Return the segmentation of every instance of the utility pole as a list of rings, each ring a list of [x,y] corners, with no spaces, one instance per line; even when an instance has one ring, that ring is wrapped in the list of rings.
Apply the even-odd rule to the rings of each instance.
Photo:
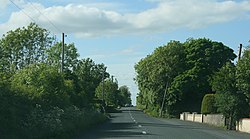
[[[105,109],[105,105],[104,94],[104,75],[105,69],[103,69],[102,76],[102,104],[103,112],[106,113]]]
[[[242,44],[240,44],[238,56],[238,62],[239,62],[241,58],[242,48]]]
[[[167,81],[166,86],[164,94],[164,97],[163,98],[161,107],[159,117],[162,117],[162,113],[164,106],[166,95],[168,86],[168,82]]]
[[[102,76],[102,101],[104,105],[104,71],[103,69]]]
[[[64,36],[65,38],[64,33],[62,33],[62,53],[61,66],[61,72],[65,71],[64,70]]]

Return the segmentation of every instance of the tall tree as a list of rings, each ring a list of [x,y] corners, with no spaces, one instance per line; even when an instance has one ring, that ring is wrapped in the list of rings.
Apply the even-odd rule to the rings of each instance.
[[[250,106],[250,50],[248,47],[244,52],[244,54],[241,60],[239,62],[238,60],[237,67],[237,86],[241,92],[243,92],[246,96],[249,104]]]
[[[131,105],[131,94],[128,87],[124,85],[124,86],[119,87],[119,96],[118,101],[119,99],[119,105],[124,106],[127,104]]]
[[[67,72],[67,70],[72,70],[75,65],[76,67],[76,65],[78,61],[79,53],[78,55],[77,49],[73,43],[69,44],[65,44],[64,47],[65,47],[64,51],[64,68]],[[52,46],[47,52],[48,54],[48,58],[47,62],[51,65],[57,66],[59,68],[61,67],[62,53],[62,42],[58,42]]]
[[[153,53],[140,61],[135,65],[135,69],[137,74],[135,79],[138,85],[139,89],[138,100],[140,100],[139,106],[150,111],[158,112],[161,104],[165,103],[164,104],[165,113],[171,115],[177,115],[183,111],[200,111],[201,102],[204,95],[212,90],[210,85],[209,80],[214,72],[218,71],[219,68],[227,62],[232,60],[236,57],[232,49],[219,42],[215,42],[208,39],[203,38],[201,39],[190,39],[183,43],[176,41],[172,41],[165,46],[157,48]],[[164,101],[164,94],[166,94]]]
[[[109,77],[109,73],[106,70],[106,66],[103,64],[95,64],[95,63],[92,59],[88,58],[87,59],[83,59],[78,61],[77,65],[73,68],[73,78],[75,86],[75,97],[74,101],[79,103],[77,104],[81,107],[88,105],[92,102],[95,96],[95,90],[99,84],[102,80],[102,78],[107,79],[105,78]],[[104,77],[103,75],[104,73]]]
[[[106,105],[110,105],[117,106],[118,104],[119,99],[119,95],[118,84],[115,82],[114,82],[110,79],[107,80],[105,80],[104,85],[104,87],[102,83],[98,84],[100,85],[96,88],[96,97],[101,100],[103,99],[103,97],[102,92],[104,88],[104,98]]]
[[[223,114],[229,121],[227,125],[228,125],[228,129],[232,129],[234,127],[234,123],[241,118],[247,115],[249,111],[248,112],[249,106],[247,103],[244,94],[240,91],[238,91],[238,89],[236,85],[237,80],[236,75],[236,67],[231,63],[227,63],[226,65],[222,67],[219,71],[215,73],[211,82],[212,87],[215,92],[216,90],[216,103],[219,112],[223,113]]]
[[[145,109],[152,109],[149,111],[153,111],[154,115],[158,115],[158,113],[163,102],[163,99],[165,91],[167,84],[170,85],[174,77],[184,71],[185,65],[184,60],[185,62],[184,48],[182,44],[180,42],[176,41],[170,41],[166,46],[162,46],[158,48],[150,55],[143,59],[135,65],[135,69],[137,73],[137,75],[135,79],[139,87],[140,93],[139,91],[138,97],[142,98],[139,100],[143,100],[141,105]],[[171,94],[166,94],[170,97],[166,98],[167,101],[166,103],[167,105],[172,104],[174,100],[170,98]]]
[[[176,77],[171,87],[173,89],[169,90],[175,94],[179,94],[177,103],[176,107],[178,107],[179,112],[186,111],[200,111],[202,99],[206,93],[212,92],[212,90],[209,81],[214,72],[218,71],[225,63],[233,60],[237,56],[233,52],[233,50],[223,44],[224,43],[208,40],[210,39],[202,38],[200,39],[189,39],[185,42],[184,42],[186,58],[186,70],[181,74]]]
[[[15,29],[17,30],[7,32],[7,34],[3,36],[1,40],[0,41],[0,54],[1,52],[0,60],[1,68],[5,70],[13,72],[18,69],[21,69],[26,66],[30,64],[45,62],[47,57],[46,50],[51,47],[53,39],[49,34],[47,30],[40,27],[34,23],[31,23],[29,26],[21,28]]]

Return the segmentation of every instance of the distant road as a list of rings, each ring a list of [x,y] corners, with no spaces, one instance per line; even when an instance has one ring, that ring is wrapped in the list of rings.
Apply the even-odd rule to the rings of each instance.
[[[217,128],[202,124],[185,121],[183,121],[176,119],[162,119],[150,117],[143,113],[144,112],[139,111],[132,107],[121,108],[122,112],[120,113],[112,113],[111,115],[112,117],[110,121],[104,124],[99,126],[95,129],[93,129],[80,138],[83,139],[140,139],[250,139],[250,134],[233,131],[228,131],[223,129]]]

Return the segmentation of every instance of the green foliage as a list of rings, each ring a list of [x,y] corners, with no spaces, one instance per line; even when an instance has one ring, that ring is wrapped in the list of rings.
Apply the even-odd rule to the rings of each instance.
[[[62,107],[70,105],[69,104],[69,98],[68,93],[64,91],[66,87],[65,87],[63,75],[59,73],[57,69],[52,67],[45,64],[37,64],[35,65],[31,65],[23,69],[18,71],[13,77],[11,83],[11,87],[16,93],[17,91],[17,95],[22,95],[26,96],[31,100],[33,100],[45,106],[58,106]]]
[[[19,28],[13,31],[10,31],[0,39],[0,54],[1,52],[0,61],[0,65],[1,69],[3,69],[9,72],[14,72],[18,69],[20,69],[30,64],[45,62],[47,57],[46,53],[47,49],[51,47],[53,39],[49,36],[49,32],[45,29],[41,28],[37,25],[33,23],[32,22],[29,26],[21,28]]]
[[[206,114],[213,114],[217,112],[217,107],[215,105],[215,94],[206,94],[203,99],[202,101],[201,112],[201,113]]]
[[[240,91],[245,95],[250,106],[250,50],[248,47],[247,50],[244,51],[244,54],[241,60],[239,62],[238,60],[237,67],[237,86],[239,90]]]
[[[98,113],[94,110],[90,110],[84,109],[80,110],[77,106],[71,106],[64,109],[58,108],[59,107],[54,107],[49,110],[44,110],[38,107],[33,111],[32,112],[29,116],[25,126],[28,133],[29,132],[30,132],[27,137],[28,138],[70,138],[75,137],[84,129],[85,129],[91,125],[98,123],[107,119],[102,114]]]
[[[81,133],[83,129],[86,129],[96,123],[106,120],[106,118],[103,114],[99,113],[94,100],[96,88],[102,80],[102,75],[103,71],[106,79],[109,75],[104,64],[95,64],[93,60],[89,59],[81,60],[77,60],[78,54],[74,44],[65,45],[66,49],[65,56],[65,69],[63,73],[58,72],[61,50],[59,42],[52,46],[53,38],[49,37],[49,32],[35,24],[31,23],[28,27],[19,28],[13,31],[10,31],[0,39],[0,126],[0,138],[75,138],[77,134]]]
[[[233,60],[236,56],[230,48],[219,42],[212,41],[208,39],[190,39],[183,43],[176,41],[172,41],[167,44],[156,49],[153,53],[142,59],[134,66],[137,74],[135,79],[138,85],[140,91],[137,98],[137,105],[149,111],[159,108],[163,102],[163,97],[166,89],[166,95],[164,109],[164,113],[169,116],[176,115],[184,111],[200,111],[202,99],[206,93],[202,92],[211,92],[212,90],[209,82],[212,75],[227,62]]]
[[[115,82],[114,82],[110,79],[104,81],[104,87],[102,83],[100,83],[98,87],[96,89],[96,97],[101,100],[102,100],[103,96],[102,93],[103,88],[104,90],[104,98],[106,105],[111,105],[116,106],[118,105],[119,97],[118,84]]]
[[[249,112],[249,105],[247,105],[246,97],[244,95],[241,91],[238,91],[238,89],[236,85],[237,81],[236,74],[236,67],[231,63],[227,63],[226,65],[222,67],[219,71],[215,73],[212,79],[211,83],[213,90],[217,92],[216,99],[216,106],[218,107],[218,111],[222,113],[225,117],[229,119],[228,128],[231,129],[234,127],[233,123],[237,120],[246,116]]]
[[[124,85],[124,86],[119,87],[119,90],[118,103],[120,106],[125,106],[127,104],[131,105],[131,94],[128,87]]]
[[[64,56],[64,70],[72,70],[76,65],[77,64],[79,55],[76,48],[74,44],[73,43],[71,44],[66,44],[64,45],[65,49]],[[60,61],[62,57],[62,43],[57,42],[57,43],[52,46],[52,47],[47,50],[48,57],[47,62],[49,64],[58,67],[58,69],[59,69],[61,65]]]
[[[22,96],[15,96],[13,92],[9,89],[9,85],[5,82],[0,81],[0,123],[1,121],[0,130],[0,138],[17,138],[17,134],[19,137],[20,138],[24,138],[25,131],[23,129],[23,122],[21,121],[25,121],[27,118],[26,119],[27,114],[29,114],[32,108],[29,101]]]
[[[103,100],[103,98],[107,107],[108,105],[107,110],[110,106],[111,109],[113,108],[116,108],[118,106],[125,106],[127,104],[131,104],[131,93],[129,92],[129,88],[126,86],[121,86],[118,90],[118,83],[113,81],[112,79],[106,79],[103,84],[102,81],[96,89],[96,96],[99,100]],[[113,109],[112,111],[114,111]]]
[[[162,46],[156,49],[153,54],[149,55],[145,58],[140,61],[135,65],[135,69],[137,73],[137,75],[135,79],[138,85],[140,92],[137,98],[142,101],[137,101],[137,106],[141,105],[144,109],[154,109],[154,111],[158,111],[160,110],[155,110],[155,108],[153,107],[160,108],[163,98],[162,100],[166,87],[166,83],[170,84],[173,79],[176,76],[182,72],[185,66],[184,60],[185,56],[184,55],[184,47],[180,42],[176,41],[171,41],[171,42],[166,45],[167,46]],[[171,104],[175,103],[176,100],[170,99],[166,98],[166,103],[171,105]]]
[[[74,80],[75,92],[72,97],[72,102],[76,102],[75,105],[81,107],[86,106],[91,103],[92,103],[95,97],[95,91],[97,87],[100,83],[102,80],[102,76],[104,71],[104,79],[108,77],[109,77],[109,73],[107,73],[106,68],[104,64],[95,64],[93,60],[89,58],[88,58],[78,61],[78,62],[76,66],[73,70],[73,74],[71,78]]]

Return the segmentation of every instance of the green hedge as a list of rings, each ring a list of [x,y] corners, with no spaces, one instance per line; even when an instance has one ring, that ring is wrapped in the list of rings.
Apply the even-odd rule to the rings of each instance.
[[[201,113],[206,114],[213,114],[217,112],[217,109],[215,105],[215,94],[207,94],[203,97],[201,109]]]
[[[3,76],[0,76],[0,138],[6,139],[27,138],[37,139],[50,138],[74,138],[84,130],[107,119],[102,113],[99,113],[95,107],[84,107],[80,108],[74,105],[69,99],[71,90],[70,83],[65,81],[62,74],[57,72],[57,69],[46,65],[32,65],[19,71],[6,81]],[[0,75],[2,75],[0,70]]]

